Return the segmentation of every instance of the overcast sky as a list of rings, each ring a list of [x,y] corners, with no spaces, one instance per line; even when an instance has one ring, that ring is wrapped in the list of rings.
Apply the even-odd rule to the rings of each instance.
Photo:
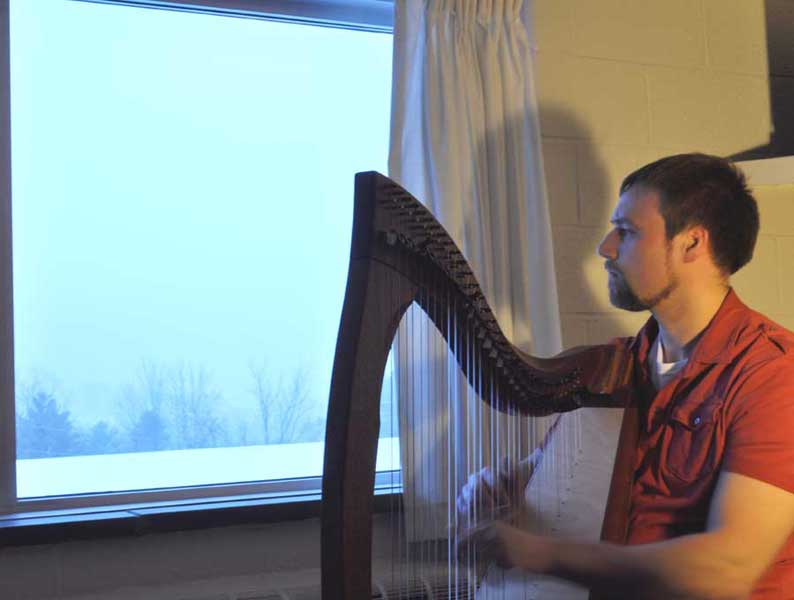
[[[324,411],[347,267],[354,172],[386,169],[391,59],[391,35],[57,0],[12,0],[12,129],[16,377],[21,386],[40,379],[84,422],[112,416],[122,387],[134,381],[142,363],[204,367],[230,407],[253,406],[248,365],[263,364],[275,376],[288,376],[300,367],[309,374],[319,416]]]

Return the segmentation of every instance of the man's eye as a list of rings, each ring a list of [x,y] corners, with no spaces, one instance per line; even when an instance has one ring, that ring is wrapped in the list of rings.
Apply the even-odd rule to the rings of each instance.
[[[617,227],[616,230],[620,239],[622,239],[629,233],[627,229],[622,227]]]

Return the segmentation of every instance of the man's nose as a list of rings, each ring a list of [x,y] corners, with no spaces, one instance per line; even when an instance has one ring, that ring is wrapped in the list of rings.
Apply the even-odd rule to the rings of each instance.
[[[616,231],[612,228],[604,237],[598,245],[596,249],[598,255],[599,255],[603,258],[610,260],[615,260],[617,257]]]

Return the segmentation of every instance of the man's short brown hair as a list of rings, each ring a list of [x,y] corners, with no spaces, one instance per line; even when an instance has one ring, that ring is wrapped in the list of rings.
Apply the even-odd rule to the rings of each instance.
[[[709,232],[713,261],[724,273],[733,274],[751,260],[760,224],[757,204],[748,187],[743,173],[729,159],[697,153],[675,155],[663,158],[644,166],[628,175],[621,184],[620,194],[635,186],[641,186],[658,191],[660,195],[660,211],[663,216],[668,240],[690,227],[700,225]]]

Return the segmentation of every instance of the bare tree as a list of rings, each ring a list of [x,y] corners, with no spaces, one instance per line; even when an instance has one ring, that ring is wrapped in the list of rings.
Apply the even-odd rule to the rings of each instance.
[[[268,373],[264,366],[250,366],[250,371],[253,381],[252,391],[259,409],[264,443],[290,443],[301,441],[309,430],[317,427],[316,418],[312,418],[312,401],[305,371],[301,370],[294,372],[286,382],[281,377],[277,378]]]
[[[169,449],[171,445],[166,412],[167,393],[165,369],[160,365],[143,360],[133,383],[124,386],[119,408],[127,439],[126,448],[132,451],[153,451]]]
[[[168,379],[168,393],[171,422],[177,448],[215,447],[223,442],[223,428],[220,420],[216,415],[215,408],[221,401],[222,395],[211,387],[209,375],[203,367],[194,368],[181,365],[170,371]]]
[[[215,447],[225,442],[224,427],[217,415],[217,406],[222,400],[222,394],[212,387],[210,377],[206,369],[183,364],[171,367],[143,360],[134,382],[124,388],[120,408],[125,424],[129,450],[138,451]]]
[[[271,429],[272,425],[278,418],[277,414],[278,410],[280,382],[274,381],[263,364],[255,365],[249,363],[249,372],[253,381],[252,393],[256,401],[260,416],[262,437],[262,442],[265,444],[276,442],[271,437]]]
[[[280,412],[279,443],[285,443],[295,442],[302,439],[302,435],[309,424],[311,417],[311,402],[305,372],[302,370],[294,373],[288,385],[283,388],[284,392],[281,397]]]

